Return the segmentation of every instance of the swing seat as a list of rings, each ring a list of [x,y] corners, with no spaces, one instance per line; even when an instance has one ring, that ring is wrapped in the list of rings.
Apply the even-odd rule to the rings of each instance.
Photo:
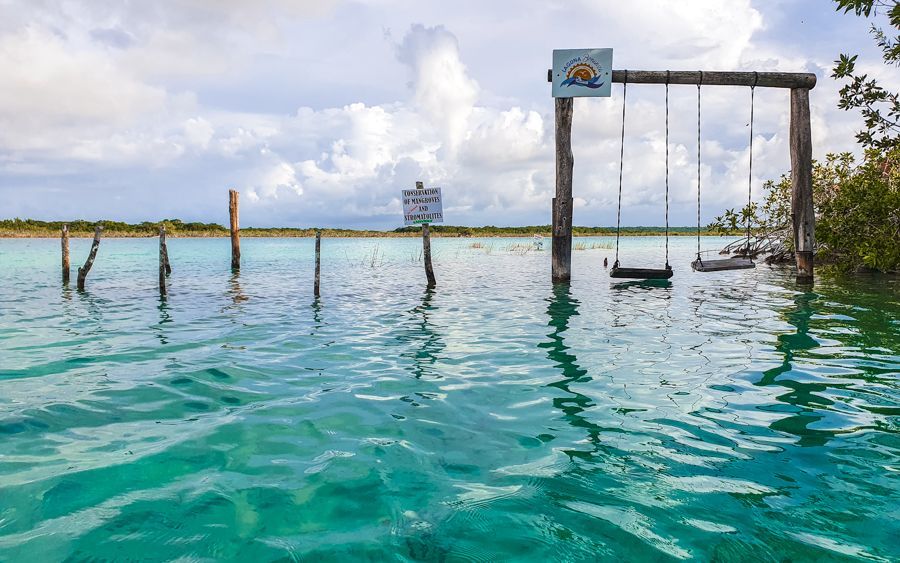
[[[673,275],[673,270],[669,267],[659,269],[647,268],[625,268],[614,265],[610,272],[610,278],[640,279],[670,279]]]
[[[692,269],[699,272],[710,272],[745,269],[751,269],[755,268],[755,264],[750,258],[736,257],[731,258],[708,260],[697,259],[691,263]]]

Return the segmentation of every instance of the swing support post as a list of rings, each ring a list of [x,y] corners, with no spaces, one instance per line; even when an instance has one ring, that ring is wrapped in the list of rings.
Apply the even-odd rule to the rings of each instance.
[[[569,282],[571,277],[572,237],[572,184],[574,159],[571,146],[571,130],[573,114],[573,98],[555,98],[555,142],[556,166],[555,197],[552,203],[552,279],[553,283]]]
[[[814,278],[813,273],[815,234],[815,218],[812,182],[812,147],[810,121],[809,88],[793,88],[791,93],[790,132],[791,178],[792,193],[791,204],[797,275],[797,283],[812,283]]]

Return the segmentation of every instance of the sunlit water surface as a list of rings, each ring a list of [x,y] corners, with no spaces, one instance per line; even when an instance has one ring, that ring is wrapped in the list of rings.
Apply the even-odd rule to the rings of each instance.
[[[820,276],[812,290],[795,285],[790,268],[699,274],[689,268],[696,241],[684,237],[671,242],[672,284],[611,283],[601,262],[615,253],[609,248],[575,250],[572,286],[550,286],[548,251],[529,250],[530,239],[435,239],[436,289],[425,291],[419,240],[323,240],[322,299],[312,299],[312,240],[243,239],[243,271],[231,275],[228,240],[170,240],[170,296],[161,302],[156,289],[156,240],[104,240],[85,293],[60,287],[58,240],[0,240],[0,561],[215,560],[629,560],[899,560],[900,556],[900,286],[896,278]],[[624,266],[660,265],[665,247],[661,238],[627,238],[620,253]],[[87,255],[88,240],[75,240],[73,264]],[[583,239],[588,247],[612,239]]]

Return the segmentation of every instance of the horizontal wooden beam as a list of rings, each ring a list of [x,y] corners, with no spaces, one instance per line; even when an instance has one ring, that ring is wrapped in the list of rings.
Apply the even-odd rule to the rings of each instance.
[[[817,79],[814,73],[760,72],[700,71],[652,71],[630,70],[613,70],[612,77],[612,83],[647,84],[709,85],[744,86],[753,86],[790,89],[799,88],[812,89],[816,84]],[[548,70],[548,82],[552,82],[552,70]]]

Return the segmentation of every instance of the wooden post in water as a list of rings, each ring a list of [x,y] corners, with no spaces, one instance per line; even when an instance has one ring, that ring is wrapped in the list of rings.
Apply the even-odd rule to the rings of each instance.
[[[99,246],[102,229],[101,225],[95,226],[95,231],[93,240],[89,255],[83,267],[78,268],[77,289],[81,291],[85,290],[85,281],[88,274],[93,265]]]
[[[436,280],[432,264],[431,256],[430,233],[430,224],[426,222],[422,224],[423,248],[423,258],[428,288],[432,288],[436,286]],[[423,182],[417,180],[416,185],[416,189],[423,190],[424,186]]]
[[[314,287],[314,295],[317,299],[320,295],[320,261],[321,239],[321,231],[316,231],[315,248],[315,264]]]
[[[70,279],[70,263],[69,240],[68,226],[63,224],[61,235],[62,265],[62,280],[63,284],[68,284]]]
[[[229,190],[229,205],[230,225],[231,247],[231,264],[232,270],[240,270],[240,248],[239,225],[239,193],[235,190]]]
[[[168,265],[168,261],[166,243],[166,235],[165,226],[161,225],[159,229],[159,290],[161,296],[167,296],[166,277],[170,270]]]
[[[791,92],[790,144],[792,197],[791,201],[794,241],[797,270],[797,282],[802,283],[812,283],[814,278],[815,213],[814,209],[812,179],[812,147],[810,121],[809,88],[793,88]]]
[[[556,175],[555,196],[552,206],[552,282],[569,282],[571,275],[572,231],[572,184],[574,159],[571,146],[571,129],[573,114],[573,98],[555,98],[555,115]]]

